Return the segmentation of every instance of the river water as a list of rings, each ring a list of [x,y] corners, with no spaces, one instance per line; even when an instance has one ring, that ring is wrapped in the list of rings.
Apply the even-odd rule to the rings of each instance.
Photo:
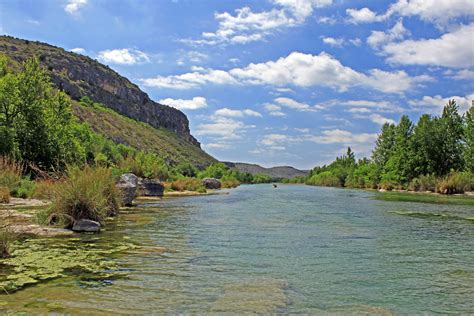
[[[184,314],[234,313],[283,314],[417,314],[474,313],[474,207],[376,200],[376,192],[291,185],[280,185],[277,189],[265,184],[239,187],[228,194],[178,198],[143,204],[137,209],[126,212],[108,226],[108,230],[97,237],[85,236],[70,242],[80,247],[90,244],[92,238],[104,247],[117,238],[125,239],[141,247],[113,258],[126,277],[88,284],[80,281],[79,273],[35,285],[11,294],[0,296],[0,311],[24,311],[28,313],[61,313]]]

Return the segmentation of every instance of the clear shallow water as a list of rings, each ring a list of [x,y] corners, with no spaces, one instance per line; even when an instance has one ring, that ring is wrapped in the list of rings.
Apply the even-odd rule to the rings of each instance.
[[[376,193],[360,191],[289,185],[280,185],[276,190],[270,185],[240,186],[229,194],[172,199],[146,204],[134,213],[124,214],[96,241],[106,246],[109,240],[124,238],[145,247],[130,251],[114,259],[128,276],[122,279],[105,281],[88,287],[74,275],[37,285],[7,296],[0,296],[0,311],[95,313],[202,313],[219,312],[244,313],[368,314],[474,313],[474,234],[474,207],[374,200]],[[455,217],[433,216],[429,214],[449,214]],[[154,247],[166,247],[165,253]]]

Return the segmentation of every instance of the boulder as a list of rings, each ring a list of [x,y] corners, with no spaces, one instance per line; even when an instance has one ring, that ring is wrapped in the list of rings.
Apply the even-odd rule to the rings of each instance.
[[[72,229],[73,231],[78,232],[100,232],[101,224],[98,222],[86,219],[82,219],[74,222]]]
[[[138,184],[138,195],[141,196],[156,196],[160,197],[163,196],[164,190],[164,186],[159,180],[151,179],[139,179]]]
[[[204,185],[206,189],[220,189],[221,187],[221,183],[218,179],[212,178],[206,178],[202,180],[202,184]]]
[[[131,173],[126,173],[128,174],[123,174],[120,178],[116,186],[121,190],[123,195],[123,199],[122,201],[124,206],[131,206],[132,202],[136,195],[138,186],[138,177],[135,175]]]

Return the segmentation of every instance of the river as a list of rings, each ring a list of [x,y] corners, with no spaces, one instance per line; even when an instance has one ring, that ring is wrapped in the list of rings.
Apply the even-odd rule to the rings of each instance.
[[[77,248],[108,246],[118,238],[141,247],[107,259],[114,261],[125,276],[88,282],[78,272],[28,287],[15,293],[0,296],[0,311],[23,311],[29,313],[80,313],[87,314],[110,313],[135,314],[241,313],[322,314],[444,314],[450,312],[464,314],[474,313],[474,206],[450,205],[377,200],[377,192],[292,185],[279,185],[277,189],[268,184],[247,186],[243,185],[227,194],[169,199],[142,204],[137,209],[127,211],[109,225],[107,230],[99,235],[76,238],[60,242]]]

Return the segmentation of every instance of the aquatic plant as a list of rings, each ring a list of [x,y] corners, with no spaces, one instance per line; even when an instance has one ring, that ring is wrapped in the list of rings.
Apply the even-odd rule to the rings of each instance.
[[[10,255],[10,247],[15,238],[15,236],[11,230],[7,227],[3,227],[1,228],[0,229],[0,258],[3,259],[8,258]]]
[[[62,223],[67,227],[71,225],[74,221],[82,219],[89,219],[103,223],[104,219],[117,213],[120,205],[121,197],[121,193],[115,185],[115,180],[111,173],[110,169],[102,167],[94,167],[87,166],[82,169],[75,167],[68,168],[68,178],[58,187],[50,209],[50,221],[53,223],[58,222]]]

